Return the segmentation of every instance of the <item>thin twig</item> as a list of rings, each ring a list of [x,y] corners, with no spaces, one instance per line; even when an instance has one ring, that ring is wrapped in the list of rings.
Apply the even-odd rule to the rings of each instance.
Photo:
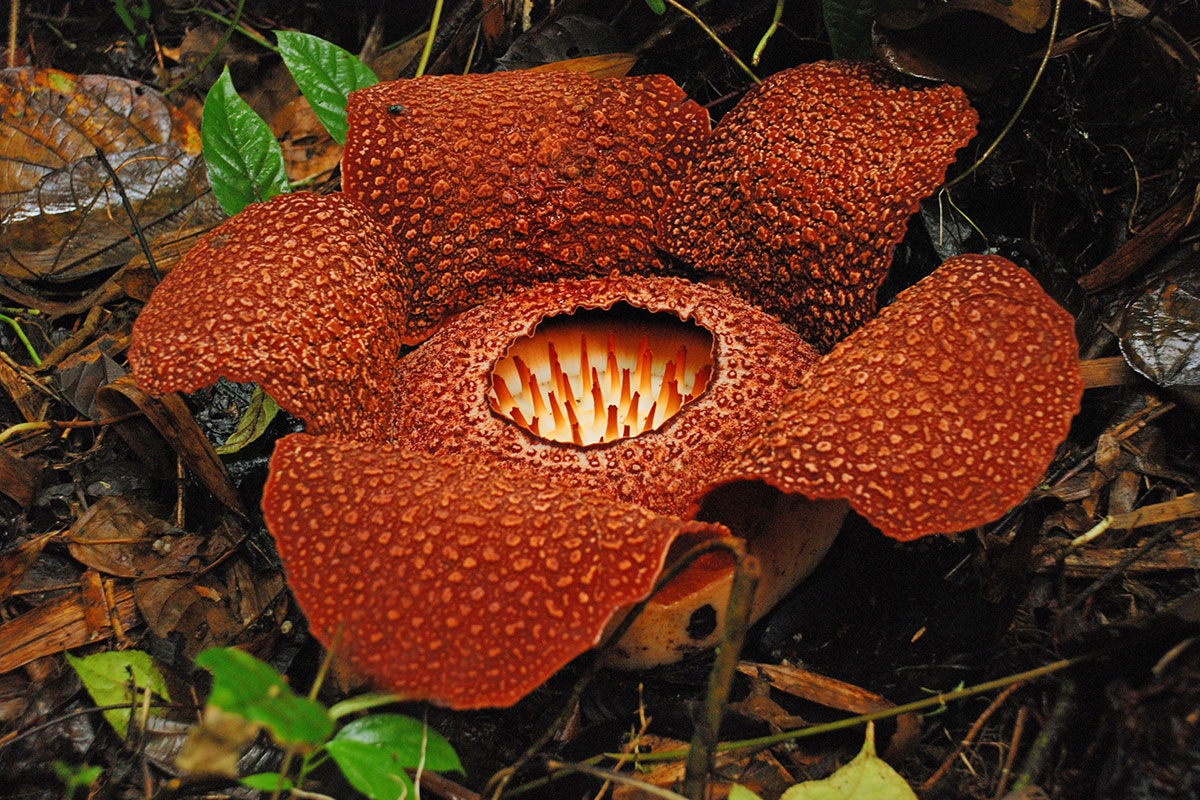
[[[1102,576],[1097,579],[1063,609],[1064,614],[1074,612],[1099,590],[1123,574],[1124,570],[1139,559],[1161,544],[1175,532],[1171,527],[1165,527],[1116,564]]]
[[[1059,694],[1049,718],[1034,741],[1011,790],[1015,792],[1033,784],[1050,759],[1052,746],[1057,743],[1067,727],[1073,714],[1076,704],[1077,685],[1074,681],[1068,678],[1062,681]]]
[[[162,91],[163,96],[167,96],[189,84],[201,74],[218,55],[230,39],[240,23],[246,0],[238,0],[234,15],[229,25],[214,48],[196,68],[179,82],[172,86]]]
[[[1022,705],[1018,710],[1008,750],[1002,766],[995,796],[998,800],[1004,796],[1020,744],[1028,715],[1028,707]]]
[[[718,35],[693,12],[675,0],[664,0],[670,5],[694,21],[756,84],[760,84],[761,80],[755,74],[736,54],[731,48],[722,41]]]
[[[954,762],[963,751],[971,744],[982,729],[987,720],[992,716],[1015,691],[1022,687],[1023,683],[1017,683],[1006,688],[1000,693],[976,720],[963,738],[954,749],[944,760],[941,765],[919,788],[920,793],[928,792],[948,773]]]
[[[6,739],[0,740],[0,751],[24,739],[74,718],[85,715],[113,710],[127,710],[131,707],[129,703],[121,703],[78,709],[64,713],[54,718],[22,731],[12,734]],[[194,710],[201,707],[193,704],[184,704],[156,701],[150,705],[154,708],[165,708],[179,710]]]
[[[1049,663],[1037,668],[961,689],[939,694],[907,704],[831,722],[815,725],[776,735],[721,743],[715,749],[721,753],[745,750],[757,750],[798,739],[844,729],[925,709],[944,706],[950,702],[1049,675],[1089,660],[1090,654]],[[678,761],[686,758],[690,748],[679,748],[673,750],[639,754],[637,758],[639,764],[664,761]],[[514,797],[542,787],[558,776],[552,775],[527,782],[505,793],[506,798]],[[628,753],[603,753],[585,760],[584,764],[595,764],[605,758],[616,760],[626,758]]]
[[[16,53],[17,29],[19,18],[19,0],[10,0],[9,34],[8,39],[7,68],[14,68],[16,65]]]
[[[548,769],[562,771],[575,772],[592,776],[608,781],[617,782],[639,790],[643,793],[671,800],[688,800],[688,798],[669,790],[624,774],[584,763],[569,763],[547,758],[546,765]]]
[[[124,421],[131,418],[142,415],[142,410],[137,410],[125,414],[98,420],[86,420],[64,421],[52,420],[18,423],[11,426],[0,432],[0,444],[21,433],[46,430],[102,427]]]
[[[714,753],[718,744],[720,724],[731,689],[750,616],[755,592],[760,576],[759,560],[741,550],[738,557],[726,612],[723,640],[717,649],[702,710],[696,725],[685,767],[685,774],[682,789],[684,795],[694,800],[703,800]]]
[[[1014,112],[1000,132],[981,156],[969,167],[965,171],[946,183],[943,189],[947,189],[963,180],[970,175],[987,160],[1015,125],[1032,96],[1044,72],[1052,53],[1057,31],[1062,0],[1056,0],[1053,10],[1049,34],[1049,40],[1041,61],[1025,94]]]
[[[939,694],[914,702],[848,718],[806,727],[782,733],[749,739],[721,743],[716,749],[720,752],[755,749],[760,749],[782,743],[857,726],[869,722],[896,717],[906,713],[943,706],[952,701],[1055,673],[1087,660],[1088,655],[1052,662],[1037,668],[965,688]],[[688,748],[680,748],[672,750],[639,755],[639,763],[680,760],[687,756]],[[618,758],[621,754],[605,753],[607,758]]]
[[[101,148],[97,146],[95,150],[95,154],[111,179],[122,203],[124,209],[131,222],[134,232],[148,263],[156,282],[161,282],[162,277],[139,222],[122,183],[117,173],[108,161]]]

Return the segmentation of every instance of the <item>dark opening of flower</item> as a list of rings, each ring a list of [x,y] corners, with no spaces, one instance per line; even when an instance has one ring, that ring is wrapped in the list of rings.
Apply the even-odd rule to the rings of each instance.
[[[633,437],[657,429],[703,393],[713,372],[713,336],[708,330],[669,313],[653,313],[621,303],[609,309],[588,309],[544,319],[531,336],[518,338],[492,369],[489,399],[492,410],[541,438],[582,447]]]

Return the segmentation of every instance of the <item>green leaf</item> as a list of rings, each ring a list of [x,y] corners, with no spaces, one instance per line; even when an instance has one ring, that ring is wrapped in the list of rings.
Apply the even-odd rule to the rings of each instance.
[[[917,800],[917,797],[902,777],[885,762],[877,757],[875,752],[873,724],[869,723],[863,748],[855,759],[824,780],[807,782],[793,786],[784,792],[780,800]]]
[[[296,695],[271,666],[235,648],[212,648],[199,653],[195,663],[213,673],[213,685],[207,702],[224,711],[238,715],[267,729],[277,741],[283,744],[297,743],[319,745],[332,734],[334,722],[321,704]]]
[[[377,76],[353,54],[321,38],[308,34],[289,31],[277,31],[276,35],[280,54],[317,118],[337,143],[343,144],[347,133],[346,104],[350,92],[371,86],[378,82]]]
[[[646,0],[647,6],[657,15],[661,15],[665,13],[666,8],[664,0]]]
[[[824,24],[829,35],[834,57],[840,59],[860,59],[867,58],[872,54],[871,37],[871,29],[876,10],[876,0],[822,0]]]
[[[367,710],[381,706],[402,702],[408,699],[401,695],[382,693],[365,693],[334,704],[329,710],[330,716],[336,720],[353,713]]]
[[[222,446],[214,448],[219,455],[226,455],[237,452],[262,436],[279,411],[279,405],[256,384],[247,408],[233,432]]]
[[[147,653],[135,650],[102,652],[81,659],[66,654],[67,661],[74,668],[94,702],[99,706],[141,703],[142,691],[148,688],[153,693],[169,701],[168,691],[163,677]],[[125,709],[114,709],[103,712],[106,719],[122,738],[126,738],[130,712]],[[135,699],[133,684],[139,690]]]
[[[274,791],[278,788],[288,791],[294,788],[294,784],[289,778],[283,777],[277,772],[265,772],[244,776],[239,779],[240,783],[250,788],[262,791]]]
[[[81,787],[90,787],[100,777],[103,767],[84,764],[74,767],[60,760],[56,760],[52,766],[54,773],[64,785],[67,798],[73,797],[77,789]]]
[[[267,125],[235,91],[227,66],[206,97],[202,116],[201,139],[210,185],[219,204],[226,213],[233,215],[252,202],[262,201],[289,191],[281,148]]]
[[[440,772],[464,770],[452,746],[438,733],[419,720],[396,714],[376,714],[357,719],[344,726],[335,737],[334,741],[354,741],[373,745],[382,749],[402,767],[417,767],[421,763],[421,751],[424,743],[424,769]]]
[[[380,746],[350,739],[335,739],[325,744],[325,749],[333,758],[350,784],[357,790],[373,800],[395,800],[414,797],[415,791],[411,780],[393,756]]]
[[[758,795],[746,788],[737,784],[732,785],[728,796],[728,800],[762,800]]]

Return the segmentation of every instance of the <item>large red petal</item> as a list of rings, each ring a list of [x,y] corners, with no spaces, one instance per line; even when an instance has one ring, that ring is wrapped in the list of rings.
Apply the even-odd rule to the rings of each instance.
[[[252,205],[208,234],[159,285],[134,325],[129,357],[138,383],[153,392],[191,391],[215,382],[220,377],[258,382],[284,407],[306,420],[311,431],[336,433],[357,438],[380,438],[386,433],[392,407],[394,371],[405,317],[406,280],[395,267],[394,244],[365,208],[342,195],[321,196],[305,193],[279,196],[266,203]]]
[[[963,255],[948,262],[928,278],[900,295],[894,303],[828,353],[785,401],[782,412],[755,437],[743,457],[723,473],[719,483],[759,479],[785,491],[823,499],[843,498],[887,535],[902,539],[966,529],[993,520],[1018,502],[1041,477],[1079,408],[1082,386],[1071,317],[1048,298],[1030,275],[1001,257]]]
[[[329,645],[340,632],[341,655],[387,690],[460,708],[512,705],[573,658],[596,644],[614,613],[647,595],[662,567],[669,545],[678,535],[719,536],[725,528],[662,516],[583,490],[564,488],[520,470],[454,457],[420,455],[394,448],[296,434],[278,442],[262,502],[267,522],[283,558],[289,583],[318,638]]]
[[[877,64],[821,61],[778,73],[753,90],[724,118],[664,212],[661,225],[663,247],[699,268],[729,276],[744,295],[796,325],[806,339],[823,351],[874,314],[876,291],[889,267],[891,255],[919,201],[941,183],[954,154],[974,135],[977,116],[958,87],[912,89],[901,85]]]
[[[710,130],[707,113],[664,75],[602,80],[582,73],[525,71],[422,78],[384,83],[353,93],[347,110],[350,126],[343,163],[344,190],[379,214],[398,241],[403,262],[417,278],[409,340],[423,339],[445,314],[467,308],[520,285],[558,278],[606,274],[619,263],[625,269],[647,269],[660,265],[652,243],[659,211]]]

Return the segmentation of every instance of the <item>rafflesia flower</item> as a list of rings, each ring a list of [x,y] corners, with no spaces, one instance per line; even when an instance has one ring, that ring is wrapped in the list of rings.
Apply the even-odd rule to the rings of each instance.
[[[1077,407],[1081,393],[1071,321],[1023,271],[999,257],[959,256],[876,315],[875,294],[909,217],[974,131],[975,114],[955,87],[908,88],[872,65],[825,63],[784,71],[755,89],[710,133],[707,114],[664,76],[604,80],[565,72],[427,77],[378,85],[351,96],[341,195],[287,195],[248,208],[204,238],[157,289],[135,326],[130,358],[138,381],[153,391],[193,390],[218,379],[254,380],[308,426],[277,443],[262,505],[295,594],[317,637],[329,644],[340,629],[342,655],[388,690],[460,707],[511,704],[601,638],[614,617],[647,594],[674,546],[734,532],[765,562],[755,613],[762,613],[820,559],[848,506],[897,539],[961,530],[998,518],[1040,478]],[[669,585],[616,649],[627,665],[654,664],[713,642],[730,568],[718,559],[698,564]]]

